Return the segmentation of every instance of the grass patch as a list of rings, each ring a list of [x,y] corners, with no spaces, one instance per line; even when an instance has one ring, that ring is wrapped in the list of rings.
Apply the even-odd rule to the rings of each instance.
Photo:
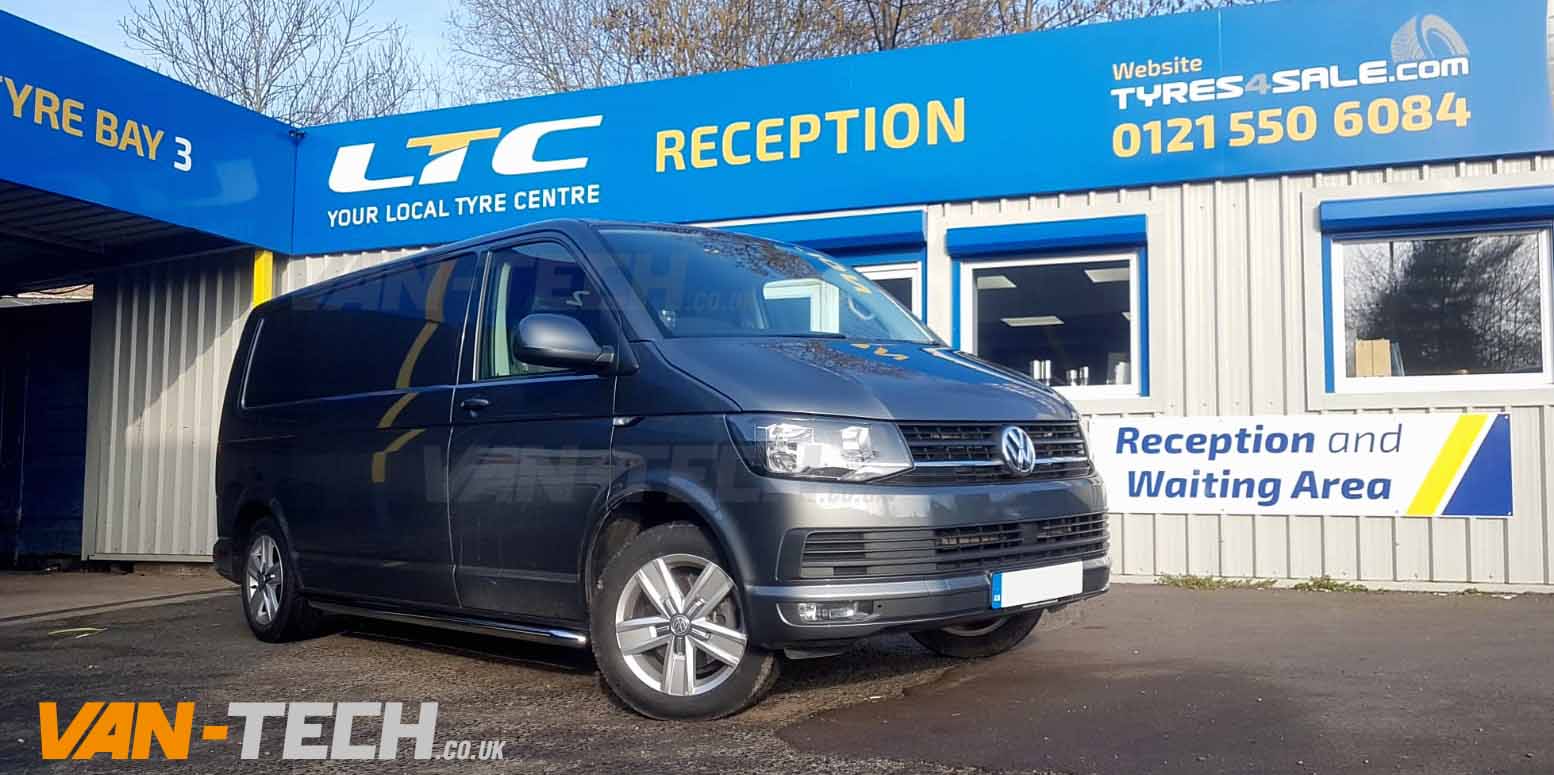
[[[1200,576],[1187,574],[1181,575],[1164,574],[1158,577],[1158,584],[1186,589],[1199,590],[1246,589],[1267,589],[1274,586],[1275,581],[1270,579],[1242,579]]]
[[[1369,589],[1361,584],[1334,579],[1324,575],[1294,584],[1293,589],[1301,591],[1324,592],[1365,592]]]

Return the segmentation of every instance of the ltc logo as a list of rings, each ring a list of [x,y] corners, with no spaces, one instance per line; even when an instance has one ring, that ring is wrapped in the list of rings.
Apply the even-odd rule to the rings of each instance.
[[[513,129],[502,137],[500,128],[488,128],[409,138],[405,148],[426,148],[430,158],[418,174],[369,179],[367,173],[376,143],[348,145],[338,148],[328,181],[329,188],[336,193],[354,193],[458,181],[471,143],[501,137],[493,153],[491,164],[494,173],[509,176],[586,168],[587,156],[548,160],[535,159],[535,153],[540,140],[548,134],[598,126],[602,123],[603,115],[577,117],[529,123]]]

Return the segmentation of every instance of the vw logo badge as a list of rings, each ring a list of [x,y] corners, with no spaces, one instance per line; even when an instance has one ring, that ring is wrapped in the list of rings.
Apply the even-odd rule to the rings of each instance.
[[[1011,471],[1020,475],[1028,475],[1034,470],[1036,463],[1036,452],[1035,447],[1027,432],[1017,426],[1007,426],[1001,432],[1000,447],[1005,466]]]

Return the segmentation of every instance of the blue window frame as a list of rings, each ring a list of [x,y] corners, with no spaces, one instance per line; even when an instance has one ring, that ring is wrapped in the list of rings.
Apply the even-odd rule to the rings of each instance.
[[[1146,217],[1138,215],[1103,218],[951,229],[945,239],[952,265],[953,341],[955,346],[1044,381],[1075,397],[1089,398],[1149,396],[1148,298]]]
[[[1324,239],[1322,257],[1324,385],[1328,393],[1521,389],[1554,385],[1554,333],[1551,329],[1551,226],[1554,222],[1554,187],[1529,188],[1324,202],[1318,209]]]

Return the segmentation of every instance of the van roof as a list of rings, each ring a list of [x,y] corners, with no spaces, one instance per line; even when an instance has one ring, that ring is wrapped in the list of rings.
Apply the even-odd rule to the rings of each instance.
[[[575,218],[553,218],[521,225],[422,250],[375,265],[356,270],[278,295],[254,308],[259,309],[281,301],[326,292],[399,267],[429,258],[462,251],[540,231],[558,231],[572,236],[579,231],[595,231],[613,228],[656,229],[681,232],[701,230],[706,228],[667,223]],[[731,235],[761,239],[733,232],[723,232]]]

